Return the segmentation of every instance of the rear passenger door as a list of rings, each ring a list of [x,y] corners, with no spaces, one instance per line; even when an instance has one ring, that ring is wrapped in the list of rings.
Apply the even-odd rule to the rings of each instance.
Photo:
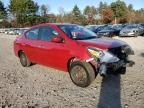
[[[38,56],[37,53],[38,55],[37,51],[38,43],[39,32],[39,28],[34,28],[25,33],[25,39],[26,37],[25,42],[24,49],[27,56],[30,60],[31,61],[37,63],[38,58],[37,60]]]

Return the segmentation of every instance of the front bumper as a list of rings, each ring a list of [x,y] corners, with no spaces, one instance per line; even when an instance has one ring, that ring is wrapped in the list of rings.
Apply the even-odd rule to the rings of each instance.
[[[120,37],[125,36],[132,36],[132,37],[137,35],[137,33],[131,32],[127,33],[120,33],[119,37],[120,35]]]
[[[135,63],[132,61],[128,61],[126,62],[122,60],[120,60],[120,61],[112,63],[104,63],[100,64],[99,71],[100,75],[102,76],[106,76],[108,74],[125,74],[126,72],[126,67],[130,67],[134,65]]]
[[[89,59],[85,62],[90,62],[95,68],[98,73],[102,76],[106,76],[108,74],[125,74],[126,72],[126,67],[131,67],[136,63],[134,61],[130,60],[124,61],[126,60],[120,60],[116,62],[109,62],[105,63],[107,62],[99,63],[99,62],[94,59],[96,58],[90,58],[92,59]]]
[[[89,49],[90,54],[91,52],[92,58],[93,59],[89,59],[85,61],[89,62],[95,66],[96,71],[100,73],[100,75],[104,75],[105,76],[110,73],[119,73],[119,71],[124,70],[126,71],[126,67],[131,66],[133,66],[135,63],[133,61],[129,60],[130,55],[134,55],[134,51],[129,47],[131,46],[126,45],[119,47],[115,48],[111,48],[106,51],[101,51],[101,52],[99,51],[98,53],[98,51],[91,48],[92,49]]]
[[[120,72],[118,71],[122,68],[131,67],[135,64],[134,61],[129,61],[131,60],[127,61],[121,60],[120,61],[113,63],[109,63],[105,64],[106,66],[106,70],[107,68],[106,72],[107,74],[118,73]]]
[[[110,37],[110,33],[98,33],[96,34],[100,37]]]

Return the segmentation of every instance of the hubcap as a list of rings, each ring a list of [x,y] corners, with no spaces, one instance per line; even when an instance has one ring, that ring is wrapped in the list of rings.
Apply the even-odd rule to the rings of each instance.
[[[83,84],[87,82],[87,74],[85,70],[82,66],[76,66],[72,68],[71,72],[71,76],[74,82],[78,84]]]

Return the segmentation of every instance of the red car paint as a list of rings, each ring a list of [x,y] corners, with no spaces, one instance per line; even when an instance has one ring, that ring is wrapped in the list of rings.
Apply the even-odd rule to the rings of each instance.
[[[94,47],[99,48],[103,50],[107,50],[107,49],[121,46],[127,43],[117,40],[113,39],[108,39],[100,38],[84,40],[73,40],[68,37],[67,34],[62,31],[57,25],[58,24],[43,24],[39,25],[32,27],[29,31],[34,28],[37,28],[47,26],[52,28],[60,34],[60,35],[64,40],[64,42],[62,43],[56,43],[47,41],[37,40],[32,40],[25,38],[26,32],[19,37],[14,41],[14,51],[16,56],[19,56],[19,52],[22,51],[23,51],[31,62],[40,64],[45,65],[50,67],[59,69],[64,71],[68,71],[68,65],[70,60],[74,58],[76,58],[80,60],[84,60],[85,61],[91,58],[91,57],[87,50],[87,47]]]

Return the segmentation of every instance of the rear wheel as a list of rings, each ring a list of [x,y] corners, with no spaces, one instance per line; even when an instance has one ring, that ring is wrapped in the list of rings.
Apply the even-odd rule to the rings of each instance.
[[[27,67],[31,65],[31,63],[29,59],[27,57],[24,52],[20,52],[19,59],[20,57],[20,62],[23,67]]]
[[[76,61],[77,62],[73,62],[70,67],[69,71],[70,77],[74,84],[76,84],[78,86],[82,87],[86,87],[90,85],[95,78],[95,72],[93,68],[90,64],[86,62],[82,62]]]

